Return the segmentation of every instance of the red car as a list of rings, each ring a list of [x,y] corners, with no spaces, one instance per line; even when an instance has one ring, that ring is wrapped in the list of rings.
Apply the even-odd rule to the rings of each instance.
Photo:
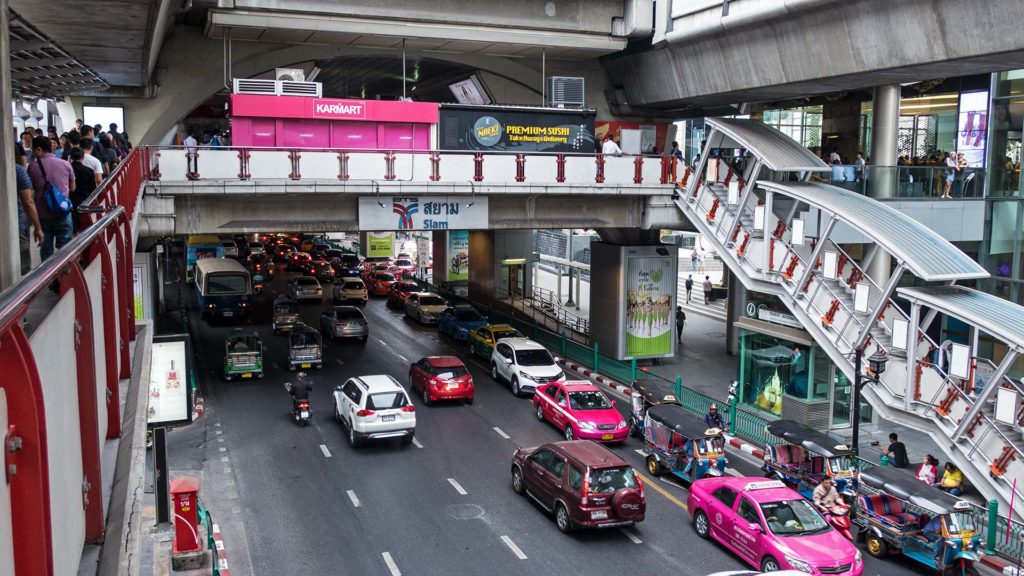
[[[461,360],[453,356],[429,356],[421,359],[417,362],[410,365],[409,377],[412,389],[415,393],[421,394],[424,404],[429,405],[433,402],[440,400],[462,400],[467,404],[472,404],[475,392],[474,383],[472,377]]]
[[[420,287],[416,282],[408,281],[396,281],[391,286],[388,292],[387,306],[394,307],[404,311],[406,300],[411,293],[420,291]]]
[[[368,275],[364,281],[366,285],[368,292],[373,295],[380,296],[387,296],[391,285],[396,281],[392,274],[385,272],[376,272]]]
[[[567,441],[578,438],[606,442],[624,442],[628,434],[628,427],[624,418],[599,388],[588,381],[564,381],[551,383],[538,388],[533,398],[536,417],[542,421],[547,420],[563,431]]]
[[[286,269],[292,271],[305,271],[312,262],[312,258],[309,254],[302,252],[294,252],[289,255],[287,260]]]

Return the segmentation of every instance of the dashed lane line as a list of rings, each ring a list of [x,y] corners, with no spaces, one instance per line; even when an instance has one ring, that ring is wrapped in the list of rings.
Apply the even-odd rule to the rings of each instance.
[[[335,361],[341,366],[344,366],[344,362],[340,359],[336,359]]]
[[[382,345],[387,346],[387,344],[384,340],[380,339],[378,339],[378,342]]]
[[[622,534],[626,536],[629,540],[635,544],[642,544],[642,540],[625,527],[620,527],[619,530]]]
[[[413,437],[412,442],[414,446],[421,449],[424,447],[423,446],[419,441],[417,438]]]
[[[401,360],[405,362],[409,362],[409,361],[406,357],[401,354],[397,354],[397,355]]]
[[[460,495],[466,495],[469,493],[453,478],[448,478],[448,481],[455,489]]]
[[[676,497],[660,486],[653,480],[638,470],[633,470],[645,481],[645,485],[651,488],[679,507],[684,510],[688,510],[687,505]]]
[[[503,431],[503,430],[498,427],[493,427],[493,430],[499,435],[505,439],[510,439],[510,436]]]
[[[321,451],[324,455],[325,458],[331,458],[332,456],[329,450],[325,444],[320,444],[319,446]]]
[[[641,456],[646,458],[647,454],[644,450],[640,449],[635,449],[634,452],[635,452]]]
[[[346,493],[355,508],[361,507],[361,503],[357,496],[353,490],[347,490]]]
[[[401,576],[401,572],[389,552],[383,552],[382,556],[392,576]]]
[[[514,543],[510,537],[506,535],[502,535],[500,538],[519,560],[524,560],[528,558],[518,546]]]

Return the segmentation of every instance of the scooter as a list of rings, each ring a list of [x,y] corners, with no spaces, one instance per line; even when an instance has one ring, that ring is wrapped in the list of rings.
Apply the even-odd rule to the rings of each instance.
[[[823,512],[825,519],[833,528],[850,541],[854,541],[851,530],[851,523],[849,515],[849,506],[844,503],[834,503],[831,508]]]
[[[302,427],[306,426],[310,419],[310,405],[309,400],[295,400],[293,404],[292,416],[296,423]]]

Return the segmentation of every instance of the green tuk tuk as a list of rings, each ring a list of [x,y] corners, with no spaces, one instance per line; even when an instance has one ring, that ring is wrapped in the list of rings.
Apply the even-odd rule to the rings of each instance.
[[[230,381],[237,377],[263,379],[262,339],[255,333],[244,333],[239,330],[231,334],[225,341],[225,353],[223,369],[223,377],[226,381]]]

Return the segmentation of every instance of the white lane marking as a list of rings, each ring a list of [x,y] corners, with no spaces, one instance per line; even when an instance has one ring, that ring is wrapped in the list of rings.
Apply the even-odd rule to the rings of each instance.
[[[401,573],[391,555],[387,552],[383,552],[382,556],[392,576],[401,576]]]
[[[725,472],[730,475],[733,476],[737,477],[741,476],[740,472],[734,469],[728,468],[727,468]]]
[[[225,447],[220,447],[219,450],[221,452],[226,452],[227,450],[227,448]]]
[[[419,441],[417,438],[413,437],[412,443],[418,448],[423,448],[423,446]]]
[[[645,457],[648,455],[647,454],[644,450],[640,449],[635,449],[634,451],[641,456]]]
[[[500,538],[520,560],[524,560],[528,558],[527,557],[518,546],[514,543],[510,537],[506,535],[502,535]]]
[[[384,341],[380,339],[378,339],[378,342],[383,345],[386,346],[387,346],[387,343]]]
[[[635,544],[642,544],[642,540],[631,532],[631,531],[624,527],[620,527],[619,531],[627,537],[631,541]]]
[[[453,478],[448,478],[448,481],[455,489],[460,495],[466,495],[469,493]]]
[[[340,366],[344,366],[344,362],[340,359],[336,359],[336,361]]]
[[[330,452],[326,446],[327,445],[321,444],[319,446],[321,450],[325,457],[326,458],[330,458],[332,457]]]
[[[511,437],[498,427],[494,427],[493,430],[502,437],[506,439],[511,439],[509,438]]]
[[[409,362],[409,360],[404,356],[400,354],[397,354],[398,357],[405,362]]]
[[[659,477],[659,480],[669,485],[677,488],[681,490],[685,490],[685,488],[674,482],[663,477]]]
[[[223,434],[223,431],[221,430],[216,430],[215,432],[218,436]]]
[[[353,490],[347,490],[346,493],[351,501],[355,508],[361,507],[360,501]]]

